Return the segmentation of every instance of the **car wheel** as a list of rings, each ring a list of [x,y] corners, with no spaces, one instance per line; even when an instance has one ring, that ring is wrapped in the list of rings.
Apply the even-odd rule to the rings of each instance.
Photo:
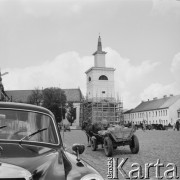
[[[111,141],[110,137],[105,137],[104,140],[104,148],[105,154],[107,157],[112,156],[113,151],[113,147],[112,140]]]
[[[92,151],[96,151],[97,147],[97,140],[94,138],[92,138],[91,141],[91,147]]]
[[[130,147],[131,151],[133,154],[137,154],[139,151],[139,143],[138,139],[136,135],[133,135],[130,143]]]

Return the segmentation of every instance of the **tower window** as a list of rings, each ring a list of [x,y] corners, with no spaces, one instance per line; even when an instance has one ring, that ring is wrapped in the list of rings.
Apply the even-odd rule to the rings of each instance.
[[[103,75],[102,74],[99,78],[99,80],[108,80],[107,76]]]
[[[91,77],[89,77],[89,81],[91,81]]]

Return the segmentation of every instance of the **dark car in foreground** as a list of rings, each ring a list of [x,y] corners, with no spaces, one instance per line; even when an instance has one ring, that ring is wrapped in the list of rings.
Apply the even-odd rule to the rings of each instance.
[[[84,145],[74,144],[72,148],[72,153],[66,151],[63,145],[60,133],[53,114],[48,110],[42,107],[20,103],[0,102],[0,179],[33,180],[66,180],[102,180],[102,177],[95,169],[79,158],[79,154],[83,153],[84,149]]]

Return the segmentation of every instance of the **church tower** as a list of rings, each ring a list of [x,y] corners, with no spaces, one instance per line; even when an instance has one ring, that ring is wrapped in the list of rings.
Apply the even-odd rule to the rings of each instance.
[[[94,57],[94,67],[92,67],[85,72],[87,77],[87,99],[91,101],[98,101],[105,100],[112,101],[115,99],[114,84],[114,73],[115,69],[110,67],[106,67],[105,57],[106,53],[106,52],[102,50],[102,48],[101,37],[99,36],[98,40],[97,51],[93,53]]]

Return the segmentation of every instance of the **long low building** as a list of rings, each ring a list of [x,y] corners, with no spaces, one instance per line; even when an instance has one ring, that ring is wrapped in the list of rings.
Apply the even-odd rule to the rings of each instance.
[[[152,99],[154,100],[143,101],[135,108],[124,113],[124,119],[125,123],[131,122],[135,124],[139,124],[144,120],[149,124],[159,124],[168,125],[169,123],[172,125],[176,122],[179,117],[180,119],[180,95],[178,95],[172,96],[174,95],[166,96],[166,95],[162,98],[158,99],[157,97],[155,98]]]
[[[77,89],[62,89],[65,93],[67,100],[67,102],[72,102],[74,107],[75,109],[76,107],[76,118],[74,122],[75,127],[76,126],[79,126],[80,110],[80,104],[82,100],[83,96],[81,91],[78,87]],[[33,90],[8,90],[6,91],[5,91],[8,96],[11,100],[11,101],[16,102],[28,103],[27,102],[28,98],[32,93]]]

